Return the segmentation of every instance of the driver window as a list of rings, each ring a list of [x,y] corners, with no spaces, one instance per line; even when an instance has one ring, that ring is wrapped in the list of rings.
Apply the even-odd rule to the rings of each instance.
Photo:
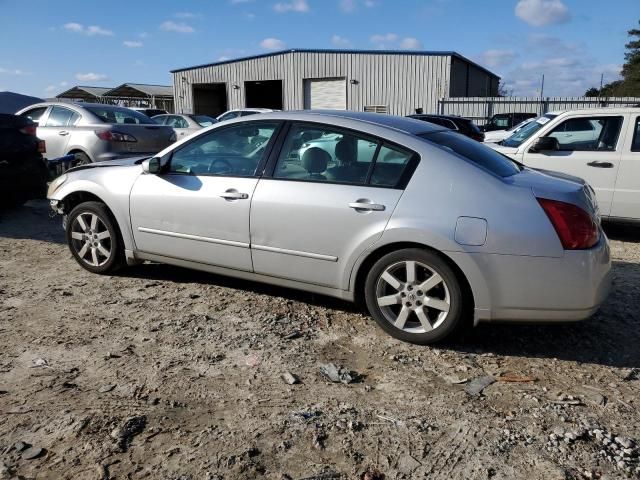
[[[618,138],[622,124],[622,117],[580,117],[566,120],[553,130],[548,136],[558,139],[559,150],[564,151],[615,151]]]
[[[197,137],[183,146],[173,154],[170,162],[169,173],[198,175],[216,175],[246,177],[254,176],[260,162],[264,156],[266,148],[278,125],[277,123],[250,122],[218,129]]]

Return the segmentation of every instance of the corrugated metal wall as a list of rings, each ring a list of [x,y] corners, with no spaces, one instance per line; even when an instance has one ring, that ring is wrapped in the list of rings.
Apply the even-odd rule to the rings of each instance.
[[[436,112],[439,98],[449,95],[450,83],[451,55],[432,55],[345,53],[288,52],[281,54],[180,71],[173,74],[176,111],[187,112],[193,109],[192,84],[223,82],[227,84],[228,102],[229,109],[245,107],[244,81],[283,79],[283,109],[290,110],[304,108],[304,79],[311,78],[344,77],[347,81],[347,109],[363,111],[365,106],[376,105],[388,106],[388,113],[402,115],[413,113],[419,106],[426,112]],[[233,85],[238,85],[240,89],[234,89]]]
[[[588,97],[546,97],[542,99],[537,97],[450,97],[440,99],[438,113],[462,116],[473,120],[480,125],[484,124],[491,116],[497,113],[526,112],[541,114],[552,111],[613,106],[624,106],[640,104],[640,97],[608,97],[604,98]]]

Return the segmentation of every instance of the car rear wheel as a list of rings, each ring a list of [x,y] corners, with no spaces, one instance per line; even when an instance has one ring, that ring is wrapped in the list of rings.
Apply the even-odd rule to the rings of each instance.
[[[438,255],[430,251],[418,249],[403,249],[386,255],[377,261],[368,273],[365,283],[365,299],[368,310],[379,326],[393,337],[403,341],[419,344],[429,344],[442,340],[450,335],[462,324],[463,308],[463,301],[460,283],[450,266]]]
[[[75,156],[74,166],[86,165],[92,163],[92,162],[89,156],[82,152],[78,152],[74,154]]]
[[[110,273],[124,264],[123,247],[119,232],[110,213],[104,204],[92,201],[83,203],[75,207],[69,214],[66,230],[67,236],[67,242],[74,257],[82,267],[93,273]]]

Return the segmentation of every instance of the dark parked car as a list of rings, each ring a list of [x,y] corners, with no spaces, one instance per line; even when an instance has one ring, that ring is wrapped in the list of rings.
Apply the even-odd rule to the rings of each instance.
[[[456,116],[422,114],[415,114],[408,117],[412,118],[422,120],[454,130],[468,137],[480,142],[484,142],[484,135],[480,129],[470,120],[462,117]]]
[[[48,178],[48,171],[42,156],[44,149],[44,142],[36,137],[36,130],[37,124],[29,119],[11,114],[0,114],[0,185],[1,197],[0,208],[10,206],[19,205],[32,198],[43,198],[46,193],[46,186]]]
[[[497,130],[508,130],[527,119],[537,117],[539,114],[523,112],[514,112],[510,113],[501,113],[493,115],[487,123],[481,128],[485,132]]]

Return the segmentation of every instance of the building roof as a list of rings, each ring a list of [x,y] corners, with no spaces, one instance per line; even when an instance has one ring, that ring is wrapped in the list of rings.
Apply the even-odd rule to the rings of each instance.
[[[153,96],[154,97],[166,97],[173,98],[173,87],[164,85],[137,84],[133,83],[125,83],[110,90],[104,94],[104,96],[111,97],[146,98]]]
[[[359,50],[337,49],[289,49],[280,51],[237,58],[205,64],[203,64],[171,70],[171,73],[175,73],[194,69],[221,65],[238,62],[293,53],[313,53],[336,54],[357,54],[380,55],[402,55],[425,56],[451,56],[475,66],[493,77],[500,78],[498,75],[492,72],[454,51],[424,51],[402,50]]]
[[[57,95],[56,98],[78,98],[86,100],[93,100],[98,97],[102,96],[113,87],[78,86],[75,86]]]

